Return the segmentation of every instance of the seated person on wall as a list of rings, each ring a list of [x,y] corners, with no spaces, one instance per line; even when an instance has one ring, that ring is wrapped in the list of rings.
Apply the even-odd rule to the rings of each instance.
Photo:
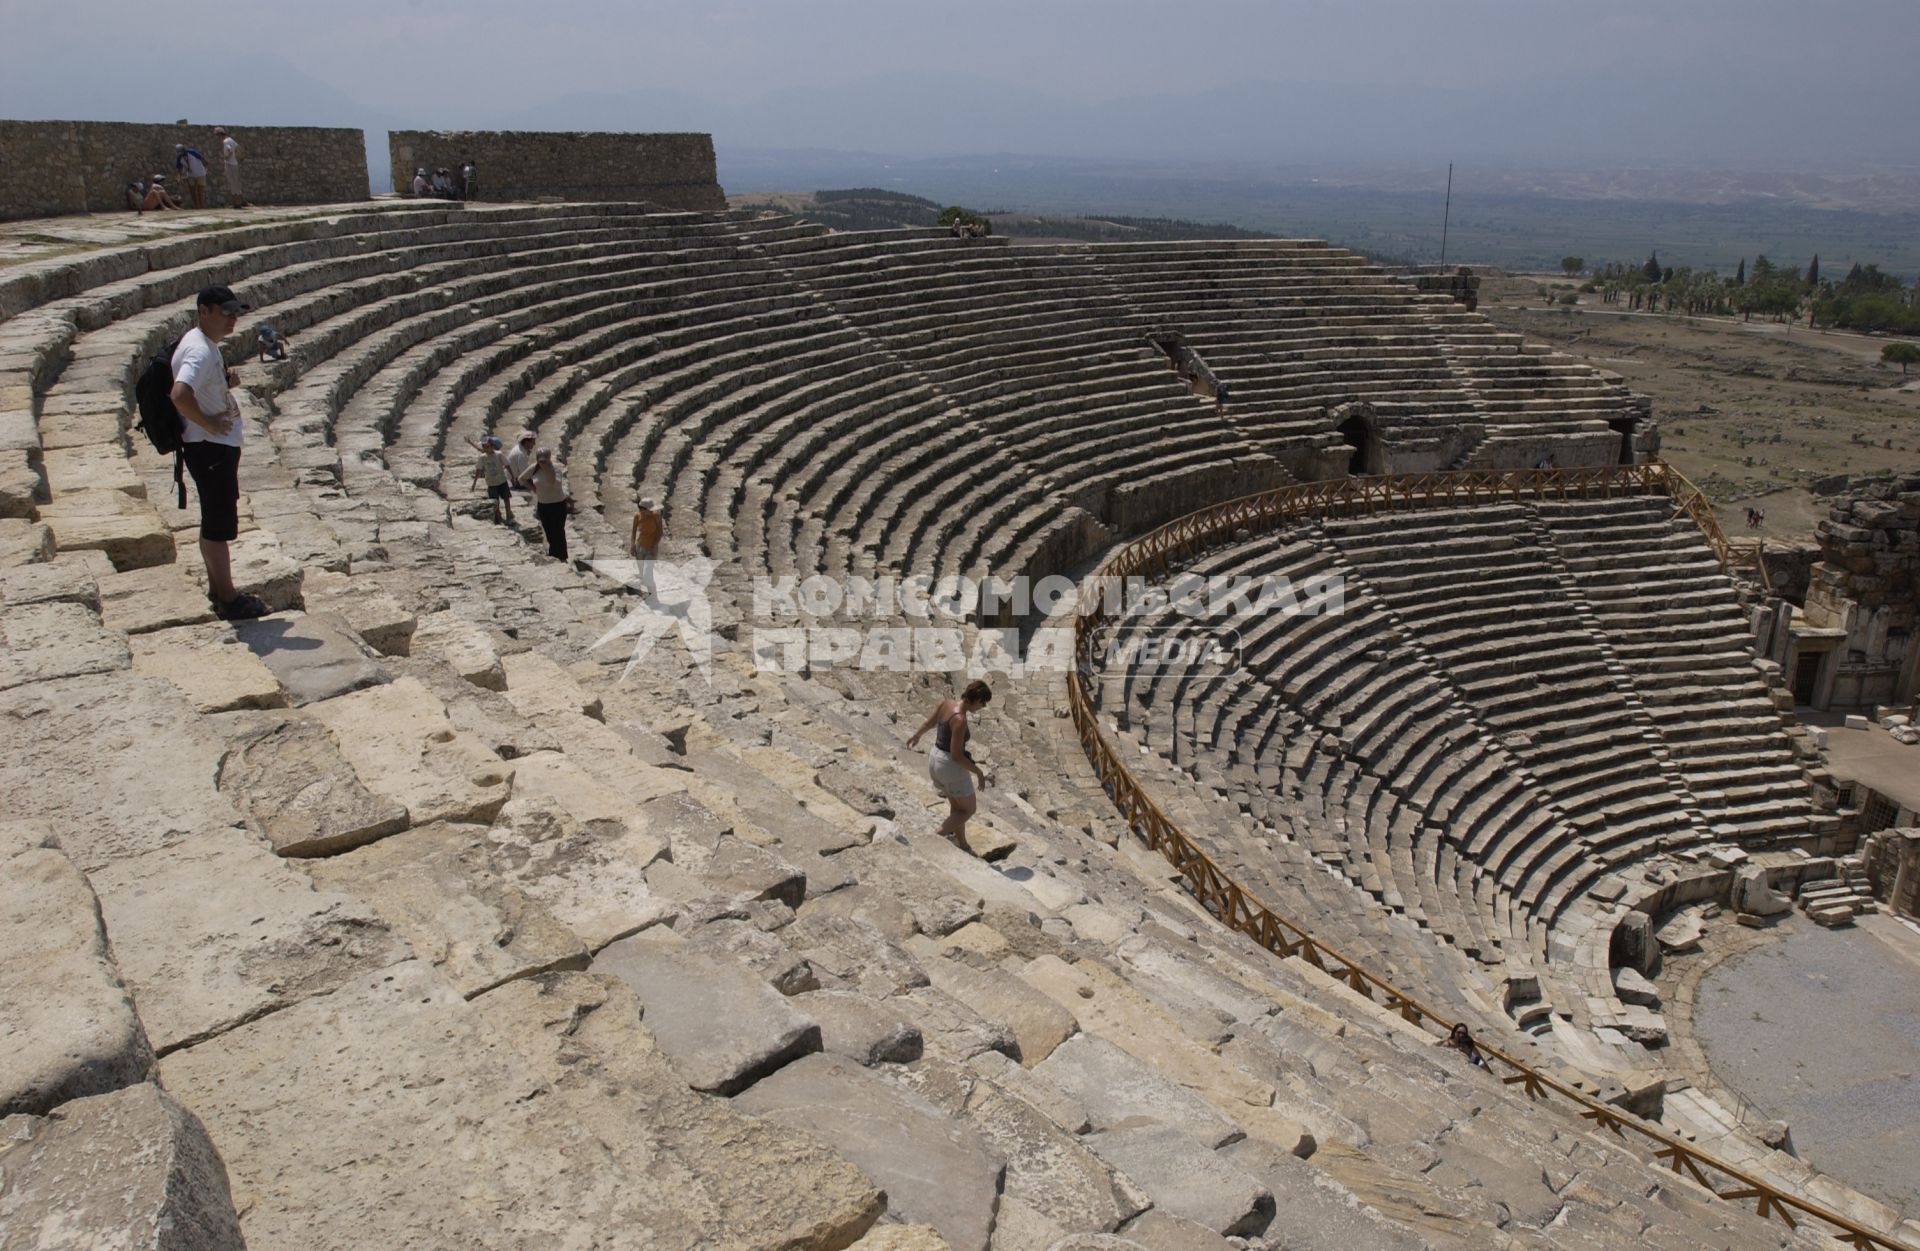
[[[427,171],[423,168],[418,168],[411,182],[411,194],[416,198],[425,198],[429,195],[430,187],[427,175]]]
[[[147,188],[141,203],[142,211],[179,210],[182,206],[181,202],[170,194],[165,184],[164,175],[154,174],[148,181]]]
[[[453,196],[453,188],[446,168],[442,167],[434,171],[432,178],[432,192],[435,197],[450,200]]]

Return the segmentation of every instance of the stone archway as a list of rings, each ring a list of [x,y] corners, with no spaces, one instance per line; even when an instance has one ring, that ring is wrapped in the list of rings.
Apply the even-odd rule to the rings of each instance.
[[[1348,476],[1375,475],[1384,472],[1382,450],[1373,406],[1362,402],[1353,402],[1334,408],[1332,416],[1336,432],[1350,450],[1345,471]]]

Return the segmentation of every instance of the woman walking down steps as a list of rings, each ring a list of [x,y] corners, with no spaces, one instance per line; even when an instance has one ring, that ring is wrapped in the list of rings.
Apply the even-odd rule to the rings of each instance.
[[[984,681],[974,680],[968,684],[958,699],[950,696],[942,700],[918,730],[906,742],[911,750],[930,728],[935,731],[935,740],[928,757],[928,772],[937,792],[949,799],[949,815],[936,832],[965,851],[964,836],[967,820],[977,809],[975,778],[981,787],[991,788],[993,781],[974,761],[968,751],[970,735],[969,715],[990,703],[993,693]]]

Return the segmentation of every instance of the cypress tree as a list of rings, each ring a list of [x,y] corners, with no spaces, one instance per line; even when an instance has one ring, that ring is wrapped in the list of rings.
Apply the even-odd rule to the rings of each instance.
[[[1819,260],[1818,255],[1814,253],[1806,275],[1806,283],[1809,287],[1817,286],[1819,279]]]
[[[1746,262],[1743,256],[1739,262],[1736,274],[1733,283],[1736,287],[1745,285],[1746,269]]]
[[[1649,258],[1642,268],[1642,272],[1648,282],[1660,282],[1663,270],[1657,259],[1657,252],[1651,253]]]

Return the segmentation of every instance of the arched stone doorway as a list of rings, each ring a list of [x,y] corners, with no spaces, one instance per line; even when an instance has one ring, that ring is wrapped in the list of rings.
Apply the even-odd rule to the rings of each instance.
[[[1349,449],[1346,472],[1350,476],[1379,474],[1383,472],[1383,459],[1374,411],[1370,405],[1363,403],[1349,403],[1336,408],[1332,414],[1336,432]]]

